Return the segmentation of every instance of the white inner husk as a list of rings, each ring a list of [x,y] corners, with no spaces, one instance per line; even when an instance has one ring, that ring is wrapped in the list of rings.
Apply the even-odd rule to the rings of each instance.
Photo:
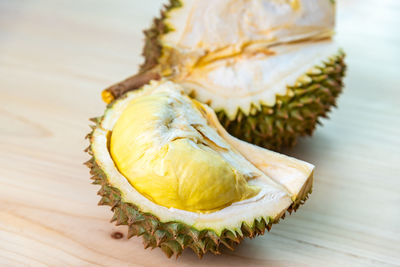
[[[235,203],[225,208],[208,214],[191,212],[172,208],[167,208],[156,204],[138,192],[116,168],[107,146],[107,137],[109,132],[113,130],[114,125],[131,100],[143,94],[148,94],[156,90],[164,90],[172,95],[177,93],[181,94],[183,91],[181,87],[171,82],[153,82],[140,90],[129,93],[126,97],[117,101],[106,113],[100,127],[96,128],[93,134],[92,149],[97,163],[107,175],[109,183],[113,186],[120,189],[123,201],[137,205],[141,211],[155,214],[162,222],[179,221],[192,226],[200,230],[205,229],[213,229],[219,235],[224,228],[239,230],[243,221],[252,226],[255,219],[263,218],[267,221],[281,215],[291,204],[301,189],[312,176],[314,166],[310,164],[269,151],[246,143],[229,136],[216,120],[210,123],[226,141],[266,175],[262,177],[250,180],[248,184],[257,185],[262,189],[258,195],[250,199]],[[207,110],[208,116],[215,116],[211,109]],[[280,184],[287,189],[282,189]]]
[[[202,67],[194,68],[191,72],[174,79],[179,83],[183,85],[188,93],[194,91],[197,99],[202,102],[207,103],[215,110],[224,110],[230,119],[234,118],[239,108],[248,116],[252,106],[259,108],[261,104],[274,107],[277,95],[287,95],[287,85],[295,85],[297,81],[304,79],[304,77],[309,70],[317,66],[323,69],[324,65],[323,61],[338,52],[338,47],[335,42],[329,40],[317,42],[283,45],[272,47],[268,50],[271,55],[266,54],[261,52],[251,55],[244,54],[241,56],[232,57],[215,61]]]

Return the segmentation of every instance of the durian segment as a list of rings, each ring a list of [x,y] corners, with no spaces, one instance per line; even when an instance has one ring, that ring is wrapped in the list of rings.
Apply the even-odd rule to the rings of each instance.
[[[143,51],[146,60],[139,70],[143,73],[153,72],[184,85],[193,97],[212,106],[217,113],[221,124],[233,135],[248,142],[278,151],[283,147],[290,147],[296,144],[298,137],[311,135],[320,119],[326,116],[332,107],[335,107],[336,99],[342,90],[346,66],[344,62],[344,53],[332,44],[332,49],[317,59],[315,55],[323,51],[317,46],[313,52],[313,46],[321,40],[332,40],[335,17],[335,0],[245,0],[241,1],[237,0],[170,0],[150,29],[145,31],[146,41]],[[309,51],[305,54],[301,51],[293,54],[302,58],[296,67],[290,56],[292,48],[303,46]],[[272,65],[272,61],[283,60],[278,64],[282,73]],[[259,21],[253,28],[249,27],[251,21]],[[288,55],[273,54],[273,51],[282,51]],[[271,79],[279,79],[276,84]],[[230,40],[225,36],[236,37]],[[249,7],[259,5],[263,8]],[[260,17],[253,14],[264,14]],[[292,69],[286,71],[285,66]],[[210,36],[209,40],[203,36]]]
[[[245,53],[237,56],[219,60],[203,66],[192,69],[189,73],[182,73],[172,79],[177,82],[183,85],[187,93],[193,93],[198,100],[204,103],[208,103],[214,110],[218,111],[223,110],[227,115],[229,119],[233,120],[239,109],[246,115],[251,114],[251,110],[254,109],[259,111],[261,104],[272,107],[276,104],[276,95],[287,95],[288,86],[295,86],[297,81],[298,83],[310,78],[306,76],[309,71],[320,71],[317,67],[324,68],[324,61],[329,60],[329,57],[338,53],[338,47],[336,43],[330,40],[282,45],[272,47],[267,50],[254,53]]]
[[[107,110],[99,127],[96,128],[91,136],[92,143],[91,149],[97,165],[100,167],[107,177],[109,185],[120,190],[121,198],[124,203],[132,203],[138,207],[141,212],[152,214],[162,222],[178,221],[190,226],[198,230],[211,229],[219,236],[225,229],[240,232],[243,224],[253,225],[255,221],[263,219],[267,222],[271,222],[277,220],[294,202],[289,192],[272,180],[265,174],[248,181],[248,185],[260,187],[261,191],[254,197],[243,201],[236,202],[231,205],[214,212],[208,213],[202,213],[194,212],[173,208],[169,208],[159,205],[152,201],[136,190],[122,174],[117,169],[108,149],[108,143],[110,134],[119,118],[131,101],[140,96],[150,94],[154,91],[160,91],[165,90],[171,94],[178,92],[183,96],[183,92],[181,87],[170,82],[161,81],[163,82],[153,82],[141,90],[130,92],[124,97],[119,99]],[[304,177],[299,178],[309,184],[312,178],[312,166],[308,172],[302,172]],[[290,179],[281,179],[282,185],[287,188],[292,188],[287,184]],[[211,126],[219,122],[210,122]],[[245,157],[249,158],[252,156],[243,154]],[[227,141],[231,146],[234,142]],[[282,175],[288,172],[282,170]],[[247,153],[246,148],[241,150]],[[205,112],[205,117],[209,116]],[[299,161],[299,163],[307,164]]]
[[[168,32],[159,38],[163,47],[163,61],[168,62],[175,61],[187,67],[192,65],[199,61],[206,62],[240,53],[246,47],[252,44],[257,44],[265,47],[277,44],[291,42],[306,39],[312,39],[332,36],[335,20],[335,6],[334,1],[328,0],[199,0],[181,0],[181,6],[167,11],[166,18],[163,23],[169,28]]]
[[[229,144],[225,142],[207,122],[200,112],[193,105],[190,99],[176,91],[160,90],[149,95],[138,97],[131,101],[118,120],[112,131],[110,146],[110,152],[115,163],[119,170],[139,192],[158,204],[170,208],[176,208],[196,212],[211,212],[252,197],[259,193],[260,188],[248,185],[247,180],[256,178],[263,174],[248,164],[242,156],[232,150]]]

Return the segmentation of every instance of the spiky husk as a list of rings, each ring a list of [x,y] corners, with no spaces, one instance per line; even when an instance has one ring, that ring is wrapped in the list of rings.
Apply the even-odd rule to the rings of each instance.
[[[240,109],[233,120],[228,117],[224,111],[216,112],[221,123],[227,130],[230,134],[248,142],[276,151],[280,151],[282,147],[291,147],[296,144],[298,137],[311,135],[320,122],[320,118],[325,118],[330,110],[336,103],[336,99],[341,92],[343,87],[343,79],[345,74],[346,66],[344,62],[345,53],[341,52],[326,64],[326,68],[321,68],[321,73],[315,74],[309,74],[310,81],[304,84],[288,87],[290,94],[283,96],[277,96],[276,104],[272,107],[262,105],[261,110],[254,112],[250,115],[246,115]],[[142,54],[146,61],[140,66],[140,73],[148,71],[158,66],[162,53],[162,46],[159,40],[159,36],[166,34],[170,29],[163,23],[169,11],[174,8],[178,8],[183,5],[180,0],[170,0],[169,4],[166,5],[159,18],[154,19],[152,27],[148,30],[144,31],[145,37],[145,45]]]
[[[210,252],[217,255],[225,248],[232,250],[246,237],[253,238],[259,235],[263,235],[266,230],[270,230],[272,225],[285,217],[285,212],[281,214],[279,218],[275,219],[269,218],[266,220],[263,218],[255,219],[251,226],[243,222],[240,229],[224,229],[220,235],[210,229],[200,230],[181,222],[175,221],[165,222],[161,222],[157,216],[149,213],[142,212],[135,204],[122,201],[120,190],[112,186],[108,181],[106,174],[97,163],[91,145],[85,150],[92,158],[84,163],[90,170],[91,178],[94,184],[102,186],[98,192],[101,197],[98,205],[108,205],[114,213],[111,222],[116,222],[116,225],[128,225],[128,238],[135,236],[142,236],[143,242],[145,248],[152,248],[159,247],[165,254],[169,258],[173,256],[179,257],[185,248],[190,248],[201,258],[205,253]],[[312,180],[308,180],[310,181],[304,186],[297,199],[287,210],[290,213],[294,211],[307,200],[311,190]],[[96,124],[91,126],[92,130],[86,137],[92,144],[92,139],[93,131],[98,127],[102,120],[102,117],[90,119]]]
[[[140,73],[145,72],[153,68],[159,64],[159,59],[162,54],[162,46],[160,43],[159,36],[167,33],[171,30],[163,23],[166,18],[166,14],[171,10],[175,8],[178,8],[182,6],[181,0],[170,0],[168,4],[164,5],[164,9],[162,10],[159,18],[155,18],[152,25],[150,29],[144,31],[145,39],[145,44],[142,53],[144,57],[145,61],[140,67]]]
[[[311,135],[316,127],[320,122],[320,118],[326,117],[331,108],[336,106],[336,99],[341,92],[343,87],[343,79],[345,74],[346,66],[344,60],[345,54],[341,51],[331,58],[322,66],[316,67],[314,73],[308,73],[302,82],[292,86],[288,86],[288,91],[286,95],[276,97],[276,104],[272,107],[262,105],[260,110],[246,116],[243,112],[239,110],[235,118],[231,121],[224,111],[217,111],[217,115],[220,122],[230,134],[248,142],[273,150],[279,150],[283,147],[291,147],[295,145],[298,137]]]

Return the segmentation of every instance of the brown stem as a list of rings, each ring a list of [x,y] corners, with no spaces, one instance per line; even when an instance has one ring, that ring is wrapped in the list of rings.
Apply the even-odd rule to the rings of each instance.
[[[102,92],[102,97],[105,102],[109,103],[125,94],[126,92],[137,89],[148,83],[152,80],[161,80],[161,75],[157,72],[146,72],[137,74],[109,87]]]

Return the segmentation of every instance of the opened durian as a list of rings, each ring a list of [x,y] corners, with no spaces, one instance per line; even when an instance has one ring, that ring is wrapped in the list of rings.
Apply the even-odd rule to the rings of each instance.
[[[145,31],[146,41],[143,53],[145,61],[139,74],[105,90],[102,96],[106,102],[110,102],[127,91],[139,87],[151,79],[167,78],[182,85],[186,93],[203,103],[209,104],[216,112],[221,123],[232,135],[252,143],[278,151],[283,146],[293,146],[298,136],[311,135],[320,117],[325,117],[342,89],[342,81],[345,71],[344,54],[332,39],[335,19],[335,2],[330,0],[171,0],[150,30]]]
[[[101,204],[111,206],[114,213],[113,221],[129,227],[128,237],[135,236],[142,236],[145,247],[160,247],[169,258],[173,255],[179,256],[185,248],[190,248],[200,257],[208,251],[218,255],[223,247],[232,249],[246,237],[254,237],[263,233],[284,216],[286,211],[291,212],[304,202],[311,191],[314,165],[288,157],[242,141],[228,134],[219,122],[215,112],[209,107],[187,96],[180,85],[164,79],[160,81],[153,81],[139,89],[126,94],[109,105],[103,116],[92,120],[96,123],[88,137],[91,143],[88,152],[93,156],[86,164],[91,170],[95,184],[100,184]]]

